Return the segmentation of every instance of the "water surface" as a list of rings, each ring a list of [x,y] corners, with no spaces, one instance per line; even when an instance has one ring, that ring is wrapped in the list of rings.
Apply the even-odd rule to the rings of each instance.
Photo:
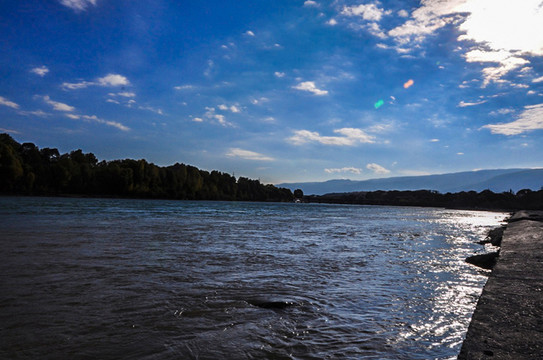
[[[425,208],[299,204],[43,198],[0,198],[0,281],[0,358],[39,359],[443,359],[456,358],[476,303],[486,279],[486,273],[465,263],[465,257],[485,250],[474,242],[484,238],[487,231],[501,222],[507,214]],[[291,305],[280,309],[254,306],[265,300]]]

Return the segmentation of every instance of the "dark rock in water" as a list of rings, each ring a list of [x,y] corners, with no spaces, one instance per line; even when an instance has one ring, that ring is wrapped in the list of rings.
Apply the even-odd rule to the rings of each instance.
[[[284,309],[288,307],[298,305],[294,302],[290,301],[278,301],[259,299],[250,299],[252,300],[247,300],[248,303],[254,306],[267,309],[272,309],[277,310]]]
[[[466,259],[466,263],[467,262],[473,265],[486,269],[492,269],[496,263],[499,253],[497,252],[492,252],[490,253],[489,253],[478,255],[471,256]]]
[[[491,244],[494,246],[501,246],[503,235],[505,229],[504,227],[500,227],[489,231],[487,238],[489,239]]]

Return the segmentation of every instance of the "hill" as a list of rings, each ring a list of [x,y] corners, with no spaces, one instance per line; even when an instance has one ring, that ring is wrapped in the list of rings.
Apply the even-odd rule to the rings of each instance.
[[[436,175],[397,177],[374,179],[360,181],[344,180],[332,180],[324,182],[286,183],[276,185],[293,190],[302,189],[305,194],[323,195],[329,193],[341,193],[361,191],[392,190],[434,190],[441,193],[467,191],[477,191],[490,190],[497,193],[511,190],[515,192],[523,189],[540,190],[543,186],[543,169],[497,169],[493,170],[485,170],[461,172]]]

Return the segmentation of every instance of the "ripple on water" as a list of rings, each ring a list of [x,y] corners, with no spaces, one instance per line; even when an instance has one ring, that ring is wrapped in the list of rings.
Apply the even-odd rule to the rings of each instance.
[[[86,199],[0,198],[0,216],[2,257],[0,263],[0,321],[3,325],[0,352],[2,358],[55,359],[61,357],[87,358],[196,359],[400,359],[455,358],[486,277],[464,262],[464,258],[481,248],[475,242],[485,237],[487,231],[501,222],[506,214],[452,210],[326,205],[193,202]],[[290,304],[286,306],[256,306],[255,300]]]

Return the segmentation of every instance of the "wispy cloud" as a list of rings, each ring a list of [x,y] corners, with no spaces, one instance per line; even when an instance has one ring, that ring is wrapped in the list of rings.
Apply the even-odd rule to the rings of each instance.
[[[0,132],[8,133],[17,134],[22,134],[18,131],[10,129],[0,128]]]
[[[60,0],[60,3],[65,6],[70,8],[76,12],[80,12],[88,10],[87,9],[90,5],[95,6],[96,6],[97,0]]]
[[[125,76],[117,74],[109,74],[105,76],[97,79],[94,81],[82,81],[75,83],[70,83],[66,82],[62,84],[62,88],[66,90],[75,90],[89,87],[90,86],[115,87],[116,86],[126,86],[130,85],[130,82]]]
[[[347,146],[352,146],[361,143],[374,143],[374,137],[365,133],[364,131],[354,128],[343,128],[334,130],[334,133],[339,134],[344,136],[322,136],[317,132],[313,132],[306,130],[300,130],[294,131],[294,135],[286,140],[295,145],[301,145],[310,142],[316,142],[324,145]]]
[[[141,110],[145,110],[153,112],[159,115],[164,115],[163,110],[159,108],[155,108],[150,106],[139,106],[138,108]]]
[[[328,168],[324,169],[325,172],[331,174],[348,173],[357,174],[361,174],[363,170],[359,168],[351,167],[344,167],[342,168]]]
[[[470,102],[460,101],[460,103],[456,106],[461,107],[468,107],[480,105],[485,103],[489,100],[480,100],[482,101]]]
[[[312,93],[315,95],[320,96],[327,95],[329,91],[325,90],[322,90],[316,87],[315,82],[311,81],[304,81],[306,82],[302,82],[292,87],[295,89]]]
[[[175,86],[174,89],[177,90],[181,90],[179,91],[186,90],[191,90],[195,89],[195,86],[193,85],[178,85],[180,86]]]
[[[271,157],[255,152],[238,148],[231,148],[226,154],[226,156],[230,157],[239,158],[247,160],[266,161],[274,161],[275,159]]]
[[[536,78],[531,81],[534,83],[536,83],[543,82],[543,76]]]
[[[524,110],[515,121],[507,123],[495,124],[489,124],[482,127],[484,128],[490,129],[491,133],[496,134],[509,135],[507,136],[523,134],[530,131],[543,129],[543,103],[538,105],[525,106]]]
[[[378,164],[374,163],[369,163],[371,164],[367,164],[366,168],[376,174],[387,174],[391,171]]]
[[[49,96],[48,97],[47,95],[42,97],[43,101],[47,103],[48,105],[52,106],[54,110],[58,111],[67,112],[71,112],[75,111],[75,107],[59,102],[51,100]]]
[[[14,109],[18,109],[21,107],[16,103],[11,101],[1,96],[0,97],[0,105],[6,106]]]
[[[95,115],[90,115],[92,116],[87,115],[69,114],[65,115],[71,119],[78,120],[82,120],[90,122],[94,122],[117,128],[118,129],[122,131],[128,131],[131,129],[126,126],[118,122],[106,120],[99,118]]]
[[[136,97],[136,94],[133,92],[120,92],[115,95],[117,95],[122,97],[131,98]]]
[[[49,69],[45,66],[40,66],[42,67],[37,67],[30,70],[30,72],[42,77],[44,77],[49,71]]]

